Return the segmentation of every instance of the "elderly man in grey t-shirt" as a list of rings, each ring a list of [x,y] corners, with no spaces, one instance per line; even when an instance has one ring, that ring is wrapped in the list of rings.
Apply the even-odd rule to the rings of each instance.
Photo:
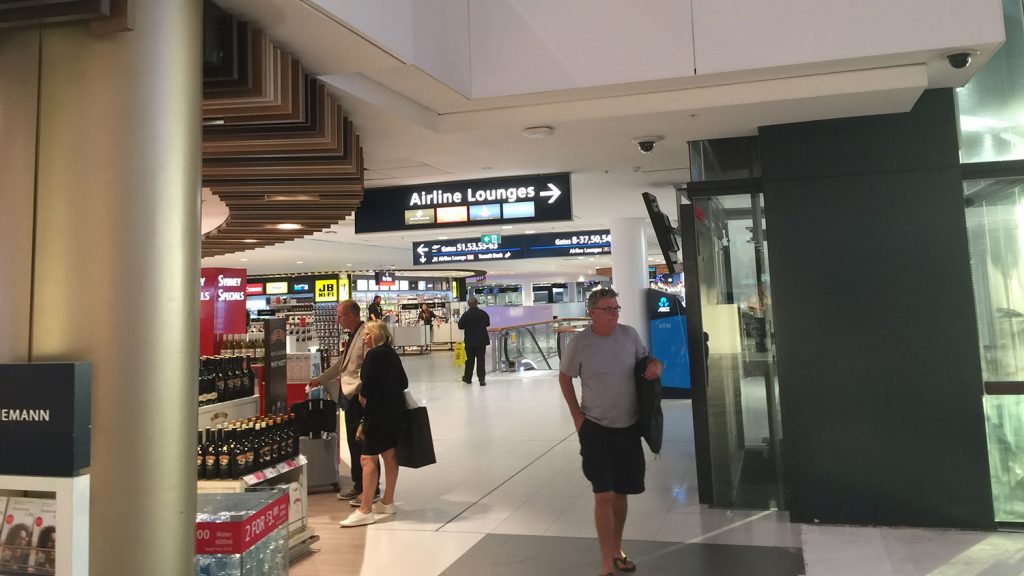
[[[651,356],[634,328],[618,323],[619,306],[616,291],[609,289],[598,289],[588,297],[589,326],[570,340],[560,362],[559,382],[580,440],[584,474],[592,484],[595,498],[595,521],[602,559],[601,575],[610,574],[614,569],[631,573],[637,566],[620,550],[627,509],[627,495],[644,492],[645,461],[637,421],[638,413],[634,371],[637,361],[649,357],[643,376],[648,379],[660,378],[662,364]],[[577,398],[573,383],[574,377],[580,377],[582,385],[582,404]]]

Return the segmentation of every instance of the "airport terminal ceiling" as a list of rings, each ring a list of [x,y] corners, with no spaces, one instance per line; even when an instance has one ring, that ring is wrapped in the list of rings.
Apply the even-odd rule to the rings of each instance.
[[[652,192],[675,219],[675,187],[689,181],[687,141],[756,134],[758,126],[807,120],[908,110],[925,88],[963,85],[994,51],[999,42],[981,42],[975,48],[974,66],[954,71],[943,56],[947,47],[893,54],[708,74],[694,74],[468,99],[465,86],[453,86],[428,73],[402,43],[375,36],[378,31],[364,21],[338,13],[344,3],[303,0],[217,0],[218,5],[265,28],[271,39],[300,58],[310,72],[323,80],[353,122],[363,148],[366,195],[376,188],[503,176],[567,172],[572,178],[572,221],[513,226],[481,226],[417,232],[355,234],[352,220],[345,220],[320,233],[286,244],[202,260],[204,266],[246,267],[253,273],[287,273],[317,270],[371,269],[412,264],[411,242],[490,234],[519,234],[608,228],[611,217],[646,218],[641,192]],[[490,264],[491,273],[562,271],[580,275],[610,264],[610,256],[593,258],[552,258]],[[661,136],[651,152],[642,154],[634,139]],[[661,258],[653,233],[648,232],[648,256],[654,264]],[[523,130],[541,125],[553,128],[544,138],[526,137]],[[630,72],[613,68],[608,77]]]

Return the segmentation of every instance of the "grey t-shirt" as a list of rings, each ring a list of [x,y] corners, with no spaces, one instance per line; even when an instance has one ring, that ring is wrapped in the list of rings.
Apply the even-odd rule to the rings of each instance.
[[[635,329],[627,325],[617,324],[611,335],[599,336],[589,326],[569,340],[560,362],[560,371],[571,377],[580,377],[582,384],[581,410],[587,418],[604,426],[615,428],[625,428],[635,423],[638,415],[634,371],[636,361],[647,356],[648,351]]]

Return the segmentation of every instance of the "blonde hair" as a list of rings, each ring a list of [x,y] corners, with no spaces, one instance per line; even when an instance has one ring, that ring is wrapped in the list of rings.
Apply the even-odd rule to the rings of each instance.
[[[391,333],[386,324],[377,320],[373,320],[365,323],[365,327],[364,328],[371,337],[375,345],[382,345],[380,344],[392,345],[393,339]]]

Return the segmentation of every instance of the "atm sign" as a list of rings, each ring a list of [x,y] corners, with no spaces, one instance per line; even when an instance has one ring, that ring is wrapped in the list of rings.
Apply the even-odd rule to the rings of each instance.
[[[315,302],[336,302],[338,299],[338,279],[332,279],[328,280],[315,280]]]

